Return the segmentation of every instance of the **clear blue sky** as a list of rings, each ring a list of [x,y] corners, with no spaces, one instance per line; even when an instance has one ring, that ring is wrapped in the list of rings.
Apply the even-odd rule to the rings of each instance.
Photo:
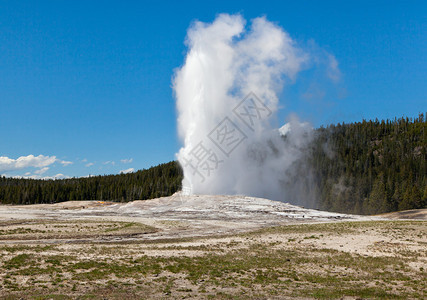
[[[289,112],[293,112],[317,126],[340,122],[349,122],[374,118],[414,117],[427,110],[427,1],[161,1],[53,1],[0,1],[0,158],[0,175],[45,177],[60,174],[67,176],[85,176],[89,174],[111,174],[132,168],[136,170],[172,160],[180,146],[176,132],[176,117],[171,81],[174,69],[182,65],[186,49],[183,42],[189,25],[195,20],[210,22],[220,13],[240,13],[248,20],[262,15],[281,26],[303,46],[312,41],[336,57],[343,77],[337,87],[324,86],[321,80],[313,83],[309,72],[299,74],[299,81],[285,90],[282,95],[284,107],[278,116],[282,121]],[[309,88],[320,95],[324,95],[322,99],[308,99],[304,96]]]

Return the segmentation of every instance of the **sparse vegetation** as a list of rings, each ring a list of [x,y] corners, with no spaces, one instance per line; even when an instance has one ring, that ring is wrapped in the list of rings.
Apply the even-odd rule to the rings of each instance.
[[[98,221],[64,221],[42,220],[33,220],[26,222],[28,224],[19,224],[7,226],[8,228],[0,231],[0,240],[29,240],[60,239],[73,238],[77,239],[88,238],[106,235],[115,235],[119,236],[121,235],[142,234],[156,231],[156,228],[139,223],[133,222],[120,222]],[[48,248],[53,246],[44,246]],[[26,246],[22,246],[24,250]]]
[[[366,298],[391,299],[426,298],[426,265],[427,251],[425,247],[427,221],[373,221],[368,222],[350,222],[280,226],[230,236],[197,238],[161,242],[107,243],[86,242],[79,244],[60,244],[44,246],[14,245],[0,247],[1,262],[0,267],[0,296],[10,299],[63,299],[88,297],[93,299],[112,298],[164,298],[233,299],[273,297],[289,298],[306,297],[333,299],[349,296]],[[363,246],[352,249],[323,245],[333,239],[357,239],[361,234],[371,236],[372,241],[363,252]],[[109,227],[106,221],[102,229],[105,234],[112,234],[104,228],[114,228],[118,233],[135,227],[135,223],[122,223],[112,222]],[[375,240],[377,236],[383,240]]]

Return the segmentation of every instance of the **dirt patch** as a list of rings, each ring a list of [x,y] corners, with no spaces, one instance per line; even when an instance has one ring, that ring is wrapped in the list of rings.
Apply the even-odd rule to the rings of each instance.
[[[380,215],[379,216],[391,219],[410,219],[427,220],[427,209],[416,209],[414,210],[409,210],[384,214]]]

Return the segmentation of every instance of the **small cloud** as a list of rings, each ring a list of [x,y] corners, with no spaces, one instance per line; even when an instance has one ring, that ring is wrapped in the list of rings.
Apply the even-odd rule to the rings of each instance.
[[[85,157],[82,161],[83,162],[87,162],[88,161]]]
[[[31,172],[27,172],[23,175],[27,176],[31,175]]]
[[[89,167],[90,167],[94,165],[95,164],[91,162],[89,163],[88,163],[84,166]]]
[[[66,175],[65,175],[61,173],[59,173],[51,177],[46,177],[42,179],[66,179],[71,177]]]
[[[46,167],[42,168],[33,172],[36,174],[41,175],[45,173],[45,172],[49,170],[49,167]]]
[[[34,174],[34,175],[26,176],[22,176],[16,175],[18,176],[13,176],[10,178],[23,179],[30,179],[47,180],[63,179],[72,178],[69,176],[65,175],[61,173],[59,173],[53,176],[46,176],[42,177],[42,176]],[[28,173],[27,171],[26,175]]]
[[[125,170],[122,170],[118,173],[122,174],[125,174],[130,173],[135,171],[135,169],[133,168],[129,168]]]
[[[338,61],[334,55],[330,53],[326,50],[318,45],[315,41],[311,39],[307,43],[309,54],[310,52],[311,63],[314,63],[319,70],[321,70],[323,74],[335,84],[341,80],[342,74],[340,70]]]
[[[114,166],[115,164],[115,162],[113,161],[107,161],[102,163],[105,165],[110,164]]]
[[[133,162],[133,158],[129,158],[131,159],[124,159],[120,160],[121,162],[121,163],[125,164],[132,163]]]
[[[72,164],[74,163],[70,161],[66,161],[62,160],[60,162],[63,166],[67,166]]]
[[[338,65],[338,61],[336,59],[334,55],[328,53],[327,55],[328,59],[327,71],[327,75],[333,82],[337,82],[340,80],[341,76],[341,72]]]

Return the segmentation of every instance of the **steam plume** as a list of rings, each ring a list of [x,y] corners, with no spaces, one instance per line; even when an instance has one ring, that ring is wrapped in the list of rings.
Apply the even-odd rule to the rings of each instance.
[[[184,170],[184,189],[190,188],[193,193],[214,194],[242,194],[279,200],[290,200],[286,188],[294,163],[301,158],[302,151],[310,140],[311,130],[310,126],[299,123],[296,117],[291,117],[288,124],[280,130],[274,129],[275,115],[278,109],[278,94],[286,83],[293,81],[308,59],[308,55],[302,51],[284,30],[262,17],[253,19],[247,31],[245,21],[240,15],[221,14],[211,23],[195,22],[188,31],[186,43],[188,50],[184,65],[176,71],[173,82],[178,112],[178,133],[184,145],[176,155]]]

